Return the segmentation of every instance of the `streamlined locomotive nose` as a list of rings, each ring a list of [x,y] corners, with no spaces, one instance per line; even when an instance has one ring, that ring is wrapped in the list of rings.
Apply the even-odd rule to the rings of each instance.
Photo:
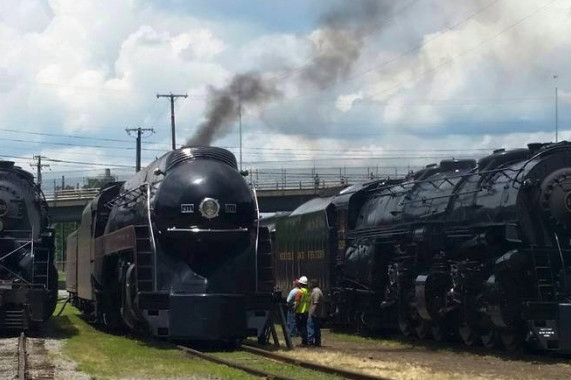
[[[251,233],[255,218],[255,202],[251,191],[245,180],[235,168],[222,161],[205,159],[181,162],[167,172],[156,194],[153,212],[158,233],[158,240],[168,255],[182,260],[191,266],[192,270],[203,276],[208,276],[215,272],[220,263],[238,254],[251,244]]]
[[[223,162],[212,160],[202,160],[198,161],[187,161],[179,164],[167,172],[155,196],[154,212],[159,230],[163,233],[176,230],[219,230],[251,227],[255,216],[255,207],[251,191],[244,179],[237,170]]]
[[[571,230],[571,168],[564,168],[554,172],[545,178],[541,185],[541,204],[544,211],[552,223],[558,228],[567,230]]]

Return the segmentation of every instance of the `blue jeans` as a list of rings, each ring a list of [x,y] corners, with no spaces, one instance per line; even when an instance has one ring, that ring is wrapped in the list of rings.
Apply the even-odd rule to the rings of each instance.
[[[307,345],[308,343],[307,328],[308,316],[307,312],[302,314],[296,314],[295,316],[297,325],[297,329],[299,334],[301,338],[301,344],[303,345]]]
[[[313,316],[309,316],[308,321],[307,327],[308,337],[308,342],[310,345],[321,346],[321,323],[320,319]]]
[[[297,331],[296,324],[295,314],[293,310],[288,308],[287,315],[287,324],[289,331],[291,337],[294,337],[298,335]]]

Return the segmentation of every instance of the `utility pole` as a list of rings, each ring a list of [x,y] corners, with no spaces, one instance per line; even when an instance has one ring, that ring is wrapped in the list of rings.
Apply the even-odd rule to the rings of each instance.
[[[241,94],[239,91],[238,96],[238,101],[239,107],[238,105],[239,121],[239,141],[239,165],[240,173],[242,170],[242,111],[241,98]]]
[[[33,156],[33,159],[37,162],[34,164],[30,164],[30,166],[35,167],[36,167],[37,170],[36,181],[38,187],[41,188],[42,180],[42,168],[46,167],[50,167],[50,165],[44,164],[41,163],[42,158],[47,158],[40,155],[36,156]],[[55,191],[55,186],[54,188],[54,193]]]
[[[555,141],[557,144],[558,140],[558,91],[557,82],[558,76],[554,74],[553,78],[555,82]]]
[[[169,93],[171,94],[158,94],[156,95],[157,99],[162,97],[169,98],[170,98],[171,108],[171,120],[172,142],[172,150],[176,149],[175,125],[175,117],[174,104],[175,98],[181,97],[186,98],[188,97],[188,94],[175,94]]]
[[[127,128],[126,131],[129,136],[131,136],[131,132],[137,132],[136,139],[136,172],[140,171],[141,167],[141,141],[142,133],[145,132],[150,132],[150,134],[154,133],[154,129],[150,128],[144,128],[138,127],[140,128]]]

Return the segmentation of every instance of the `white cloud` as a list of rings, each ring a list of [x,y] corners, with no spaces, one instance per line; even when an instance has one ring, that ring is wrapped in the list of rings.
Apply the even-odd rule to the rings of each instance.
[[[202,119],[209,86],[219,87],[227,83],[234,73],[259,70],[277,79],[285,99],[264,110],[244,111],[250,129],[263,131],[258,137],[248,137],[247,146],[263,148],[251,160],[304,160],[299,165],[312,165],[311,160],[328,157],[322,150],[341,152],[351,148],[381,153],[395,147],[427,150],[451,146],[455,149],[490,148],[497,144],[516,148],[532,140],[552,139],[554,74],[558,74],[561,128],[568,127],[571,78],[565,74],[571,54],[571,28],[569,8],[565,2],[555,3],[513,28],[499,33],[546,2],[506,0],[451,30],[446,29],[484,6],[481,1],[442,3],[436,0],[412,8],[402,17],[366,39],[366,46],[348,79],[321,92],[307,90],[294,81],[296,70],[311,62],[311,47],[319,46],[319,30],[289,33],[259,31],[258,35],[241,45],[232,36],[244,38],[246,25],[218,23],[156,6],[152,9],[137,1],[68,1],[60,0],[0,1],[0,110],[2,126],[54,133],[73,133],[127,139],[123,128],[139,126],[156,127],[158,134],[151,139],[168,146],[170,135],[168,101],[154,98],[157,92],[189,92],[190,98],[176,102],[178,141],[184,141]],[[237,145],[234,134],[215,143]],[[81,149],[73,153],[96,157],[102,153]],[[367,159],[348,161],[347,165],[367,165]],[[59,150],[49,150],[44,154],[64,157]],[[422,42],[421,48],[405,53]]]
[[[363,95],[362,91],[359,91],[359,92],[351,94],[345,95],[339,95],[335,103],[336,107],[340,110],[344,112],[345,112],[349,111],[352,107],[354,102],[357,100],[363,99]]]

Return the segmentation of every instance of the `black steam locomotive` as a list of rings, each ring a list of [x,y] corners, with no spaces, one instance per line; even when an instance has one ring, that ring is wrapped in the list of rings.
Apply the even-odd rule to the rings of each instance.
[[[154,336],[188,340],[211,340],[232,342],[250,335],[259,335],[268,318],[272,300],[271,293],[273,285],[269,236],[265,229],[259,227],[256,197],[238,170],[234,155],[224,149],[212,147],[187,147],[169,152],[146,167],[125,183],[110,183],[84,210],[79,228],[68,237],[67,289],[71,294],[74,305],[94,320],[110,327],[124,327],[135,330],[150,331]]]
[[[32,175],[9,161],[0,161],[0,332],[6,330],[27,330],[48,319],[54,311],[57,301],[57,271],[54,265],[54,232],[49,226],[47,203],[41,190],[35,183]]]
[[[410,175],[404,180],[375,181],[346,188],[334,197],[312,200],[276,223],[275,267],[278,286],[287,289],[293,277],[303,275],[318,278],[329,294],[331,322],[353,326],[356,330],[369,332],[386,328],[398,328],[403,334],[439,340],[456,336],[468,346],[480,342],[489,347],[502,344],[509,350],[517,349],[524,342],[545,350],[571,353],[571,143],[563,142],[554,144],[529,144],[527,149],[499,150],[479,160],[445,160]]]

